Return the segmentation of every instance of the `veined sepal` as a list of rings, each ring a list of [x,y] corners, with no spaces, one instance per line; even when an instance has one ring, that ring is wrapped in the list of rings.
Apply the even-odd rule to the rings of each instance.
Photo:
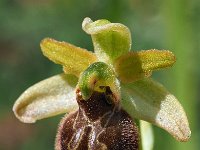
[[[160,83],[156,82],[151,79],[147,78],[145,79],[139,80],[135,82],[127,84],[121,84],[121,89],[122,89],[121,93],[122,95],[121,104],[123,109],[125,110],[134,118],[147,121],[156,125],[166,130],[167,131],[174,137],[179,141],[188,141],[190,137],[191,133],[187,117],[183,108],[177,99],[164,88]]]
[[[46,118],[60,114],[65,113],[69,113],[77,109],[78,109],[78,105],[76,101],[75,88],[77,83],[77,79],[76,77],[72,75],[61,74],[49,78],[38,83],[32,86],[25,91],[16,101],[13,107],[13,109],[14,113],[19,120],[25,123],[33,123],[41,119]]]
[[[107,63],[112,64],[115,59],[121,55],[126,53],[130,50],[131,46],[131,36],[130,32],[128,28],[122,24],[118,23],[112,23],[107,20],[103,19],[102,20],[98,20],[94,22],[89,18],[85,18],[82,24],[82,27],[84,31],[92,36],[93,43],[94,47],[95,54],[96,54],[99,60]]]

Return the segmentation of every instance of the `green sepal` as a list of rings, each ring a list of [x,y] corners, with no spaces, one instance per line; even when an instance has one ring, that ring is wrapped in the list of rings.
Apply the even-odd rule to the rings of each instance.
[[[122,97],[121,102],[122,108],[131,116],[138,119],[147,121],[156,125],[166,130],[167,131],[174,137],[179,141],[188,141],[190,137],[191,133],[187,117],[183,108],[179,102],[176,98],[176,97],[171,94],[159,83],[151,79],[147,78],[145,79],[139,80],[135,82],[127,84],[121,84],[121,93]]]
[[[78,109],[78,105],[76,101],[75,88],[78,80],[77,77],[73,76],[74,75],[59,74],[42,81],[28,88],[16,101],[13,107],[13,111],[14,111],[16,117],[21,121],[25,123],[33,123],[41,119],[50,117],[55,116],[59,114],[65,113],[69,113],[77,109]]]
[[[99,60],[104,62],[112,64],[113,61],[118,57],[126,53],[130,50],[131,46],[131,36],[130,32],[128,28],[122,24],[118,23],[111,23],[107,20],[98,20],[94,22],[89,18],[85,18],[82,24],[82,27],[84,31],[92,36],[93,43],[94,47],[94,50]]]

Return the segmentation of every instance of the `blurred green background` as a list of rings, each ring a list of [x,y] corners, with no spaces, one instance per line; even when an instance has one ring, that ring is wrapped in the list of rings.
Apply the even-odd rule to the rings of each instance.
[[[43,56],[40,50],[39,44],[42,39],[46,37],[50,37],[62,41],[66,41],[75,45],[92,50],[92,44],[90,36],[84,33],[81,28],[82,20],[86,17],[90,17],[94,20],[105,18],[113,22],[119,22],[124,24],[129,27],[132,33],[132,49],[136,50],[156,48],[159,49],[168,49],[174,52],[177,58],[176,64],[170,69],[154,72],[153,76],[167,87],[181,102],[188,116],[192,133],[190,141],[186,143],[180,143],[160,128],[154,127],[155,139],[155,150],[198,150],[200,146],[200,120],[199,116],[200,112],[200,40],[200,4],[199,0],[165,0],[161,1],[157,0],[106,0],[102,1],[94,0],[0,0],[0,150],[47,150],[54,149],[54,141],[58,124],[63,115],[39,121],[35,124],[24,124],[18,121],[14,116],[12,110],[12,106],[14,102],[25,89],[37,82],[51,76],[62,72],[61,66],[53,64]]]

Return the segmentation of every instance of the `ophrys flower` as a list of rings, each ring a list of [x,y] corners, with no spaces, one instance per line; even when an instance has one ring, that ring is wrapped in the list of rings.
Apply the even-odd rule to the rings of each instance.
[[[48,38],[41,41],[41,48],[44,55],[54,62],[63,65],[64,74],[60,74],[40,82],[27,89],[16,101],[13,108],[15,114],[22,122],[29,123],[33,123],[38,120],[63,113],[67,113],[60,125],[57,137],[55,149],[138,149],[138,130],[134,122],[134,118],[144,120],[154,124],[166,130],[179,141],[187,141],[191,133],[186,115],[181,105],[175,97],[171,94],[159,83],[150,78],[152,71],[172,66],[175,62],[175,57],[172,52],[164,50],[159,51],[154,49],[136,52],[131,50],[131,37],[129,29],[124,25],[117,23],[111,23],[106,20],[98,20],[94,22],[89,18],[85,18],[82,25],[83,30],[92,36],[94,48],[94,53],[67,43],[58,41]]]

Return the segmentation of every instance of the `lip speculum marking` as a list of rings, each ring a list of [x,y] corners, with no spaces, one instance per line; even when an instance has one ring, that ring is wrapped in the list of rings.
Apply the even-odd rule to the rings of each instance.
[[[106,92],[100,92],[94,91],[90,98],[86,101],[83,99],[79,90],[77,90],[77,100],[79,107],[77,111],[71,114],[66,117],[64,117],[60,125],[57,135],[56,144],[56,148],[59,150],[67,150],[71,149],[75,150],[85,150],[89,149],[94,150],[102,150],[106,149],[111,150],[120,150],[124,149],[129,150],[137,150],[139,145],[138,132],[136,125],[129,115],[122,109],[121,109],[119,105],[114,103],[108,103],[107,98],[107,93],[109,96],[109,98],[112,98],[109,87],[106,87]]]

